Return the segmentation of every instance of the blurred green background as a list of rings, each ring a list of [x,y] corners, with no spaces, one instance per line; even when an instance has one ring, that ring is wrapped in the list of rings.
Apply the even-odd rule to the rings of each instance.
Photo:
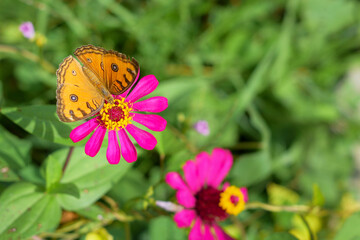
[[[162,181],[166,172],[180,170],[183,163],[201,151],[210,151],[215,147],[229,148],[235,157],[234,165],[227,180],[234,185],[248,187],[250,200],[279,205],[307,205],[313,209],[308,213],[269,212],[262,209],[246,210],[235,219],[224,224],[226,231],[237,239],[278,239],[274,232],[288,232],[300,239],[358,239],[360,235],[359,193],[360,181],[360,53],[360,1],[350,0],[211,0],[207,1],[185,0],[180,1],[158,0],[142,1],[118,0],[0,0],[0,194],[0,239],[25,239],[34,235],[40,238],[85,239],[86,234],[102,227],[116,239],[154,239],[158,240],[187,239],[187,232],[176,228],[169,213],[160,210],[153,206],[153,201],[173,199],[174,192]],[[126,164],[123,159],[118,167],[108,165],[105,157],[106,147],[94,158],[85,157],[83,141],[75,148],[72,160],[61,182],[75,188],[74,192],[45,194],[43,189],[60,169],[73,143],[68,138],[71,129],[80,123],[66,124],[59,122],[55,114],[56,69],[61,61],[78,47],[91,44],[118,51],[137,59],[141,67],[141,77],[153,73],[161,83],[152,95],[165,96],[169,101],[169,108],[160,114],[169,121],[165,132],[157,133],[158,145],[155,151],[142,151],[139,147],[139,160],[134,164]],[[36,35],[32,40],[26,39],[19,30],[20,23],[30,21],[34,24]],[[196,132],[192,126],[198,120],[208,120],[211,135],[204,136]],[[123,217],[122,221],[105,211],[115,206],[112,201],[116,202]],[[80,199],[73,198],[77,189],[81,190]],[[101,239],[111,239],[106,233]],[[65,219],[64,212],[73,218]],[[282,239],[293,239],[289,234]],[[12,211],[7,210],[10,203]]]

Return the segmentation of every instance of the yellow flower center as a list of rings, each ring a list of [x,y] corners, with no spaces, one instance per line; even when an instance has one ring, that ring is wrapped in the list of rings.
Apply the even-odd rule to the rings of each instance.
[[[131,122],[133,115],[131,114],[132,108],[132,104],[128,102],[125,102],[125,98],[121,98],[119,99],[115,99],[113,103],[104,103],[104,105],[99,114],[98,121],[105,127],[110,130],[117,130],[125,128],[128,124],[131,124]]]
[[[220,194],[220,199],[219,206],[225,211],[229,214],[236,215],[243,211],[245,207],[245,204],[244,197],[240,189],[235,186],[229,186],[221,193]]]

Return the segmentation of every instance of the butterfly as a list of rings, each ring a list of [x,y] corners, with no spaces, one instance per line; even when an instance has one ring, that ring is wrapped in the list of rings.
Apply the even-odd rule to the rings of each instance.
[[[81,120],[92,116],[102,108],[105,100],[111,103],[115,100],[112,95],[118,95],[124,93],[135,81],[138,75],[139,69],[139,65],[134,58],[130,59],[124,54],[111,50],[106,50],[100,47],[96,47],[92,45],[87,45],[76,49],[74,53],[78,60],[71,56],[66,57],[60,65],[56,73],[57,77],[57,114],[60,120],[64,122],[71,122]]]

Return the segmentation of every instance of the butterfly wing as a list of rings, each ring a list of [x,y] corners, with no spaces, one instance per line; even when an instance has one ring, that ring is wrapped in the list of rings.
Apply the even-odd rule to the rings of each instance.
[[[64,122],[71,122],[81,120],[90,117],[102,108],[104,100],[94,87],[91,84],[83,72],[80,63],[71,56],[68,56],[60,65],[56,73],[57,75],[57,113],[60,120]]]
[[[139,70],[139,66],[137,62],[134,58],[130,59],[126,57],[126,55],[111,50],[106,52],[103,56],[103,60],[104,72],[105,83],[108,89],[111,94],[118,95],[124,92],[133,84],[136,79]]]
[[[134,58],[130,59],[125,55],[112,50],[106,50],[100,47],[96,47],[92,45],[87,45],[79,48],[75,50],[74,54],[80,61],[94,73],[98,76],[98,77],[104,84],[111,94],[118,95],[124,92],[133,84],[136,79],[139,70],[139,66],[137,62]]]
[[[105,54],[106,50],[100,47],[96,47],[92,45],[87,45],[76,49],[74,53],[75,56],[80,60],[82,64],[88,68],[94,73],[95,73],[100,80],[105,81],[104,77],[103,56]]]

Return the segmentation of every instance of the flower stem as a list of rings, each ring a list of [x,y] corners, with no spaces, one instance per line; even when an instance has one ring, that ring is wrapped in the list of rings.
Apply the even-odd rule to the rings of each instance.
[[[72,145],[69,149],[68,155],[67,155],[62,171],[63,173],[63,175],[69,162],[74,149],[74,148]]]
[[[125,239],[127,240],[131,240],[131,237],[130,224],[127,222],[124,223],[125,233]]]
[[[300,205],[282,206],[274,205],[258,202],[254,202],[246,204],[246,209],[261,209],[272,212],[296,212],[294,213],[303,212],[308,212],[313,208],[310,206],[304,205]]]
[[[0,45],[0,52],[4,53],[8,53],[15,54],[19,55],[29,60],[40,64],[44,69],[50,73],[55,73],[56,69],[51,63],[43,59],[29,51],[22,49],[6,45]]]

